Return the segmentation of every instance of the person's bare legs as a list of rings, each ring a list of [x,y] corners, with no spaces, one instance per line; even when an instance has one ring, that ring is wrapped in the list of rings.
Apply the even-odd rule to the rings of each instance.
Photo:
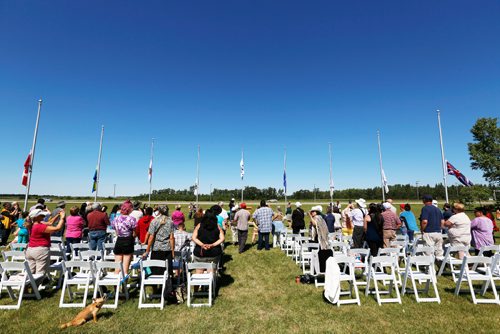
[[[123,255],[116,255],[115,253],[115,263],[122,262],[123,260]],[[119,274],[120,270],[119,269],[115,269],[115,274]]]
[[[129,273],[128,272],[130,265],[132,257],[132,254],[126,254],[128,255],[123,255],[123,264],[124,274],[125,276]]]

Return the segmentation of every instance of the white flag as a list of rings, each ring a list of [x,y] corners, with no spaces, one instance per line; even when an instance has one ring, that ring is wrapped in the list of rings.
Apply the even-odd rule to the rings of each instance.
[[[333,196],[334,189],[334,185],[333,180],[330,180],[330,196]]]
[[[383,184],[385,191],[385,193],[388,193],[389,191],[388,182],[384,171],[382,168],[382,174]]]
[[[153,161],[151,157],[148,171],[148,178],[149,182],[151,182],[153,169]]]
[[[198,179],[196,179],[194,190],[194,195],[197,196],[198,194],[198,190],[199,186],[198,183]]]
[[[244,169],[244,161],[243,152],[242,155],[240,163],[240,175],[242,180],[243,180],[245,172]]]

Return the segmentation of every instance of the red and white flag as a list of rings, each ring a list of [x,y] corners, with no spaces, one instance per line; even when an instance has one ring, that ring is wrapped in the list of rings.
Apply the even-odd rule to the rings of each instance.
[[[24,164],[24,169],[22,179],[22,184],[23,186],[27,186],[28,180],[28,175],[31,164],[31,153],[29,153],[27,158]]]

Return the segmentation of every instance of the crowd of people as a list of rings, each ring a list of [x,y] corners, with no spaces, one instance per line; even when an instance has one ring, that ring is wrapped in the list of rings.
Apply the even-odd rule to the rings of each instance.
[[[257,250],[269,250],[271,246],[271,234],[278,235],[290,227],[295,235],[309,228],[311,238],[320,245],[320,250],[328,250],[328,234],[335,232],[352,235],[353,248],[368,247],[374,256],[380,248],[390,247],[397,234],[406,234],[410,242],[420,232],[426,245],[434,246],[436,259],[443,258],[443,235],[447,234],[450,244],[472,247],[478,252],[481,247],[495,244],[494,232],[498,231],[495,220],[500,218],[500,210],[493,212],[491,207],[479,207],[474,210],[475,218],[471,220],[465,213],[465,208],[462,203],[444,204],[443,210],[439,209],[436,201],[428,194],[423,197],[424,204],[417,219],[409,203],[400,203],[398,212],[391,199],[381,203],[368,203],[361,198],[349,203],[343,209],[340,203],[330,203],[325,212],[321,205],[314,206],[306,214],[300,202],[295,202],[295,209],[288,201],[284,214],[279,205],[273,210],[263,199],[254,211],[244,202],[238,204],[232,198],[226,211],[224,202],[220,202],[205,210],[193,204],[189,205],[189,215],[194,221],[194,230],[190,234],[186,229],[186,220],[181,205],[176,205],[171,215],[168,206],[162,205],[151,207],[128,200],[121,204],[113,206],[109,215],[107,206],[97,203],[84,203],[80,206],[71,206],[67,214],[65,201],[58,202],[54,210],[50,212],[42,198],[26,211],[22,211],[16,202],[3,203],[0,215],[0,242],[5,246],[13,233],[15,242],[28,244],[26,258],[33,273],[45,274],[50,263],[49,251],[52,236],[64,236],[68,254],[72,244],[88,240],[89,249],[104,251],[104,244],[113,232],[116,237],[114,249],[115,261],[122,263],[126,275],[129,269],[136,242],[146,246],[144,257],[150,255],[151,259],[168,260],[170,269],[175,256],[175,251],[179,251],[192,241],[194,245],[194,261],[220,263],[227,231],[232,231],[232,243],[238,246],[239,253],[243,253],[247,246],[249,226],[253,226],[252,245],[257,241]]]

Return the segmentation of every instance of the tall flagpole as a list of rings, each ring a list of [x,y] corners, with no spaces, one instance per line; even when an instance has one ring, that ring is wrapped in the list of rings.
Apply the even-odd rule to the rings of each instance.
[[[100,141],[99,153],[98,158],[97,170],[96,187],[94,198],[94,202],[97,202],[98,192],[100,180],[100,169],[102,153],[102,147],[104,131],[104,125],[102,125]]]
[[[380,173],[381,179],[382,197],[384,203],[385,201],[385,192],[384,179],[384,175],[382,163],[381,145],[380,142],[380,132],[378,129],[377,131],[378,147],[379,157]]]
[[[284,180],[283,178],[284,185],[285,203],[285,208],[287,204],[287,187],[286,172],[286,168],[287,154],[286,147],[285,145],[284,152]]]
[[[332,206],[333,204],[333,186],[332,169],[332,156],[331,147],[331,143],[329,143],[329,155],[330,171],[329,169],[330,175],[329,183],[330,195],[330,202]]]
[[[31,154],[28,173],[28,178],[25,196],[24,205],[24,211],[28,210],[27,209],[27,206],[30,189],[33,166],[33,164],[35,155],[35,151],[37,138],[38,130],[40,116],[41,110],[42,100],[41,97],[38,101],[38,109],[34,134],[31,151],[30,154]]]
[[[199,172],[200,154],[200,145],[198,145],[197,156],[197,170],[196,187],[196,208],[199,208]]]
[[[243,197],[244,189],[244,181],[243,183],[244,175],[244,150],[242,146],[242,155],[241,159],[240,166],[241,171],[240,171],[242,183],[241,196],[241,202],[243,202],[244,196]]]
[[[442,164],[443,178],[445,191],[446,203],[449,203],[448,189],[447,186],[447,170],[445,161],[444,144],[443,146],[442,132],[440,116],[440,110],[437,110],[438,125],[439,131],[440,144],[441,148]]]
[[[152,170],[153,166],[154,148],[154,138],[152,138],[151,147],[150,167],[149,172],[149,193],[148,202],[148,206],[151,206],[151,202],[152,184],[152,175],[153,171]]]

